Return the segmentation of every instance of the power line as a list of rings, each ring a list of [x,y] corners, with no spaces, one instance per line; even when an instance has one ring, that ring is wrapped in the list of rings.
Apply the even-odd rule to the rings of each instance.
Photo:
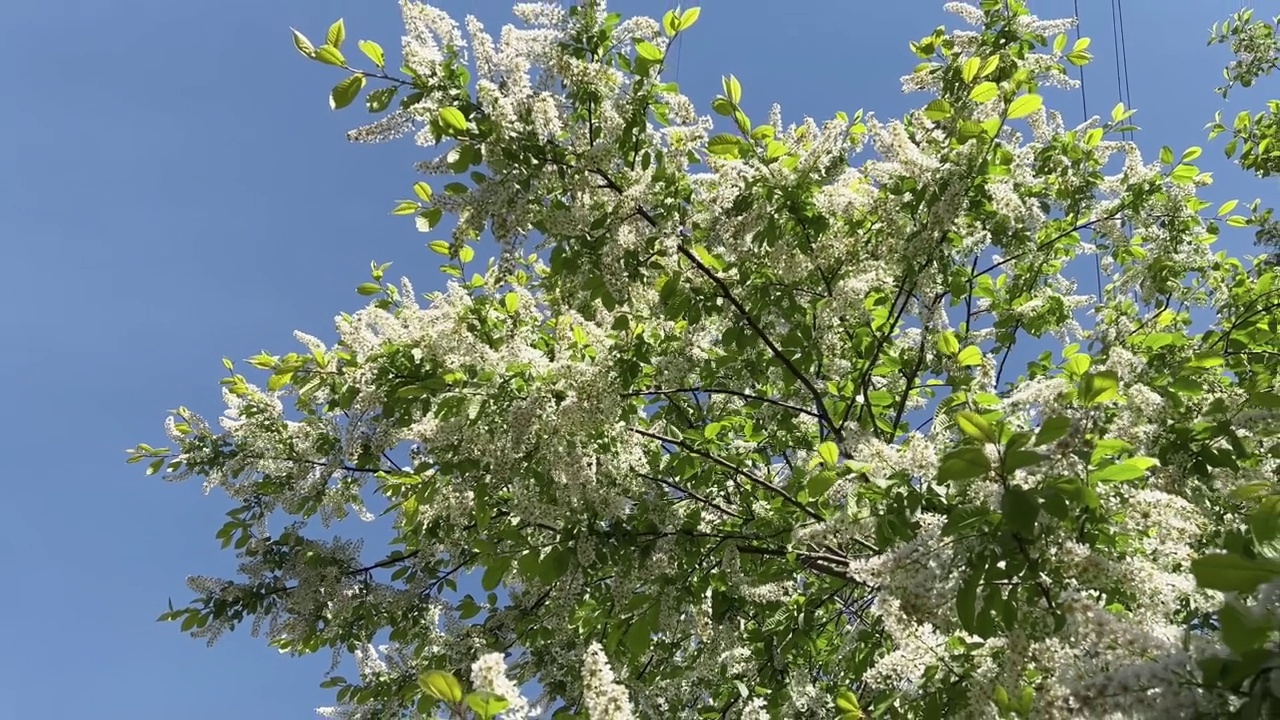
[[[1085,66],[1080,64],[1080,95],[1084,122],[1088,122],[1090,118],[1088,110],[1087,95],[1085,80]],[[1101,302],[1102,297],[1103,285],[1100,257],[1095,250],[1093,254],[1095,269],[1095,278],[1098,302]],[[1082,22],[1079,9],[1079,0],[1073,0],[1074,9],[1076,20],[1076,34],[1077,42],[1082,39]]]
[[[1080,93],[1082,106],[1083,120],[1087,121],[1089,118],[1085,80],[1085,65],[1079,66],[1080,78]],[[1079,0],[1074,0],[1074,11],[1076,19],[1076,38],[1078,43],[1082,39],[1081,20],[1079,6]]]
[[[1127,107],[1132,106],[1132,97],[1129,80],[1129,73],[1125,25],[1123,10],[1123,0],[1115,0],[1118,19],[1118,29],[1120,53],[1120,57],[1117,62],[1118,73],[1122,62],[1123,72],[1123,80],[1125,95],[1124,101]],[[1129,139],[1132,140],[1132,131],[1128,131]]]

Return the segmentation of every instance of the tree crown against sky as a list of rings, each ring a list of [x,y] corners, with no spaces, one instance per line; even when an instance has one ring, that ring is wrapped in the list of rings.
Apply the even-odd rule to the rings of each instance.
[[[302,55],[348,72],[330,94],[334,109],[362,101],[380,118],[350,134],[358,142],[413,138],[440,153],[418,169],[455,180],[421,184],[395,208],[429,233],[456,219],[448,238],[430,242],[452,283],[426,298],[373,265],[365,309],[338,317],[335,344],[298,332],[303,351],[248,359],[268,379],[259,387],[227,361],[226,410],[214,425],[183,407],[167,423],[173,449],[138,445],[132,459],[173,480],[198,477],[238,503],[217,535],[241,560],[237,579],[191,578],[197,599],[162,616],[211,641],[246,621],[283,652],[355,654],[359,678],[333,677],[339,718],[396,718],[441,712],[482,717],[930,717],[1263,717],[1280,699],[1277,604],[1280,600],[1276,269],[1215,249],[1221,228],[1262,223],[1266,210],[1198,199],[1211,178],[1195,166],[1198,146],[1145,159],[1127,134],[1134,111],[1122,106],[1072,129],[1043,102],[1042,87],[1071,87],[1070,68],[1090,61],[1088,41],[1068,38],[1071,21],[1037,19],[1019,2],[947,3],[967,28],[932,32],[911,45],[921,61],[902,86],[928,98],[902,120],[860,113],[787,122],[777,106],[763,122],[744,113],[740,82],[728,75],[708,117],[661,76],[673,41],[694,30],[699,9],[624,20],[598,0],[568,8],[525,2],[496,40],[475,20],[404,1],[403,69],[390,72],[384,48],[333,25],[321,42],[293,34]],[[379,557],[318,527],[353,515],[394,525],[392,549]],[[1100,294],[1078,290],[1079,258],[1093,257]],[[478,264],[476,246],[486,232],[500,243],[497,258]],[[1257,70],[1235,40],[1240,74]],[[371,65],[355,70],[353,46]]]

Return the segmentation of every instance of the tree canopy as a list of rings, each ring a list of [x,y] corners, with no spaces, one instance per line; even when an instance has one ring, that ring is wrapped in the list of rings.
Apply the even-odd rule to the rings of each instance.
[[[479,21],[404,0],[403,68],[395,72],[379,43],[356,42],[370,69],[356,69],[341,20],[319,42],[293,31],[298,51],[345,74],[330,94],[335,110],[363,100],[377,120],[349,134],[358,143],[412,138],[439,153],[417,167],[430,177],[394,208],[431,234],[448,288],[425,296],[375,262],[360,311],[338,316],[333,341],[298,332],[299,351],[248,358],[259,384],[227,360],[223,412],[215,423],[181,407],[166,422],[171,448],[137,445],[129,459],[170,480],[200,478],[236,503],[216,537],[240,559],[236,578],[191,577],[194,600],[161,616],[208,642],[246,622],[282,652],[354,654],[360,676],[327,678],[338,698],[327,717],[629,718],[1264,717],[1280,708],[1280,338],[1280,271],[1262,258],[1236,257],[1214,245],[1223,229],[1269,223],[1262,204],[1208,203],[1198,146],[1142,157],[1126,106],[1069,128],[1041,95],[1091,60],[1088,39],[1068,39],[1073,20],[1039,20],[1018,0],[946,4],[963,29],[939,29],[910,44],[921,61],[901,82],[921,107],[897,120],[859,111],[824,120],[747,117],[740,81],[729,75],[706,116],[663,75],[673,40],[697,30],[698,7],[626,20],[594,0],[567,7],[522,2],[496,41]],[[1239,14],[1214,35],[1237,51],[1227,82],[1247,86],[1277,65],[1275,26]],[[1211,126],[1248,171],[1274,172],[1275,101],[1269,114]],[[351,515],[392,527],[392,547],[378,554],[325,528]],[[1078,289],[1079,258],[1097,265],[1100,294]],[[487,262],[475,257],[488,236],[499,248]]]

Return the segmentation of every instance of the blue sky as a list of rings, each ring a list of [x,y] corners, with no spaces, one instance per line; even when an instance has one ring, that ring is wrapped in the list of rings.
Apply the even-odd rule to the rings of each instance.
[[[9,409],[0,420],[0,453],[8,457],[6,498],[0,505],[0,575],[9,589],[0,601],[0,622],[9,651],[0,655],[0,719],[105,717],[272,720],[309,717],[332,696],[317,686],[329,657],[298,660],[279,655],[245,633],[226,638],[213,650],[154,620],[169,596],[185,600],[184,575],[228,573],[233,563],[212,538],[229,504],[191,484],[168,486],[123,463],[123,449],[141,441],[162,444],[164,411],[181,403],[215,417],[222,358],[294,350],[294,328],[330,338],[334,314],[361,306],[352,288],[366,279],[369,261],[394,261],[393,275],[409,274],[423,292],[438,287],[437,262],[409,221],[386,214],[395,198],[406,197],[421,150],[407,142],[377,147],[347,145],[342,133],[367,118],[357,107],[333,114],[325,97],[340,72],[301,59],[288,38],[291,24],[316,39],[334,18],[345,16],[349,35],[398,47],[399,15],[392,0],[226,0],[216,3],[60,1],[3,3],[0,26],[9,28],[0,49],[6,100],[0,104],[0,282],[7,310],[0,317],[0,367]],[[919,102],[898,93],[898,77],[914,66],[905,44],[946,21],[939,0],[897,2],[705,0],[701,21],[680,49],[679,82],[705,112],[725,72],[741,79],[748,111],[762,119],[774,100],[791,119],[866,108],[891,117]],[[1240,6],[1238,0],[1125,0],[1130,85],[1144,150],[1203,144],[1202,127],[1220,104],[1211,89],[1220,82],[1221,50],[1204,48],[1208,25]],[[1091,113],[1106,113],[1117,100],[1109,2],[1083,0],[1083,27],[1099,59],[1086,76]],[[1230,168],[1214,144],[1202,163],[1219,178],[1208,198],[1254,197],[1274,190]],[[475,12],[493,29],[508,20],[507,2],[444,0],[445,9]],[[613,2],[615,10],[661,15],[668,0]],[[1071,13],[1068,0],[1032,0],[1032,8],[1047,18]],[[1079,120],[1079,97],[1050,99]],[[1231,102],[1260,103],[1258,92]]]

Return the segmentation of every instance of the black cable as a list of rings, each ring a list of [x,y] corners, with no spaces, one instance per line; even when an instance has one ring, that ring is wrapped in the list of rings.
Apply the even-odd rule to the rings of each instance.
[[[1132,106],[1132,96],[1130,87],[1125,26],[1123,11],[1123,0],[1116,0],[1116,6],[1118,11],[1121,57],[1123,64],[1123,70],[1126,108]],[[1133,139],[1132,131],[1128,131],[1129,140]]]
[[[1087,95],[1085,80],[1085,65],[1079,66],[1080,74],[1080,90],[1083,118],[1084,123],[1089,121],[1090,117],[1088,112]],[[1098,303],[1102,300],[1103,283],[1100,258],[1097,252],[1093,253],[1095,264],[1095,277]],[[1078,42],[1082,37],[1082,23],[1079,8],[1079,0],[1074,0],[1074,8],[1076,20],[1076,37]]]
[[[1086,121],[1090,118],[1087,107],[1087,96],[1085,82],[1085,66],[1079,66],[1080,76],[1081,99],[1082,105],[1083,120]],[[1076,20],[1076,37],[1077,41],[1082,40],[1081,20],[1079,6],[1079,0],[1074,0],[1074,9]]]

